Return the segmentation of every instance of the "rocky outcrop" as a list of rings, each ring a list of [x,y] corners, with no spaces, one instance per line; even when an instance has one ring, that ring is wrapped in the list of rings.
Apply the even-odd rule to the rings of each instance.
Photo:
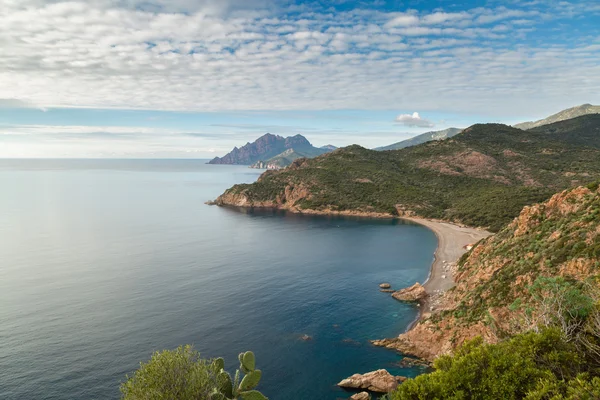
[[[373,345],[386,348],[397,351],[405,355],[413,356],[431,362],[440,355],[451,353],[456,347],[461,345],[466,341],[481,335],[488,343],[494,343],[498,340],[493,333],[482,323],[467,327],[457,327],[455,319],[449,318],[437,322],[427,319],[417,324],[414,328],[403,334],[395,338],[371,341]]]
[[[391,284],[387,283],[382,283],[378,286],[382,289],[389,289],[391,288]]]
[[[428,295],[424,287],[420,283],[416,283],[416,284],[408,288],[397,291],[392,294],[392,297],[400,301],[415,302],[420,301],[425,299]]]
[[[371,398],[371,397],[368,392],[360,392],[350,397],[351,400],[370,400]]]
[[[359,374],[352,375],[351,377],[345,379],[338,383],[338,386],[345,388],[358,389],[365,389],[372,392],[387,393],[397,388],[398,384],[405,379],[402,377],[395,377],[386,370],[384,368],[376,371],[370,372],[363,375]]]

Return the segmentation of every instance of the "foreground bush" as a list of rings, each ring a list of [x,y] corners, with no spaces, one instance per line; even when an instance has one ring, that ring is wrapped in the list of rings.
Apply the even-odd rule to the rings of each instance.
[[[466,344],[452,356],[443,356],[437,359],[434,365],[435,371],[405,382],[390,396],[391,400],[417,399],[421,400],[432,399],[527,399],[531,400],[596,399],[600,398],[600,379],[591,376],[596,371],[589,371],[584,356],[574,344],[567,342],[563,333],[556,329],[548,329],[538,333],[532,332],[519,335],[507,341],[492,345],[484,345],[481,339],[476,339]]]
[[[261,377],[261,371],[255,369],[255,358],[252,352],[241,353],[239,357],[240,368],[245,375],[240,381],[241,373],[237,370],[234,380],[224,369],[224,359],[206,360],[202,359],[199,353],[189,346],[179,346],[176,350],[158,352],[154,353],[149,362],[140,364],[140,368],[121,385],[122,399],[127,400],[229,400],[237,399],[248,400],[268,400],[265,396],[253,389],[258,385]]]

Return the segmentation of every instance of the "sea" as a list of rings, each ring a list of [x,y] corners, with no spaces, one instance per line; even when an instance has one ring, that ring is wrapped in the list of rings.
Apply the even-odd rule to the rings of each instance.
[[[352,393],[338,388],[335,383],[351,375],[385,368],[393,374],[412,377],[424,371],[403,366],[401,354],[372,346],[368,340],[392,337],[406,330],[418,313],[418,307],[396,301],[377,287],[386,281],[398,289],[427,279],[437,241],[435,235],[424,227],[400,221],[301,215],[265,210],[241,210],[205,205],[233,184],[254,182],[262,172],[242,166],[207,165],[205,160],[4,160],[0,160],[0,400],[119,399],[119,385],[156,351],[191,343],[205,358],[224,357],[228,370],[235,371],[238,353],[252,349],[264,376],[258,388],[272,400],[321,400],[348,399]]]

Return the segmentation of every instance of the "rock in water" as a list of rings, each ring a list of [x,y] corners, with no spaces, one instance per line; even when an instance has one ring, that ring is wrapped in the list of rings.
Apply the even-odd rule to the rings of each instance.
[[[428,296],[424,287],[420,283],[416,283],[416,284],[408,288],[403,289],[395,292],[391,295],[396,299],[402,301],[407,301],[411,302],[423,300]]]
[[[370,400],[371,398],[371,396],[367,393],[369,392],[360,392],[350,397],[350,400]]]
[[[387,393],[397,388],[400,378],[392,376],[386,369],[381,369],[376,371],[370,372],[363,375],[359,374],[352,375],[352,376],[339,382],[338,386],[345,388],[361,389],[365,389],[372,392]]]
[[[382,289],[389,289],[391,288],[391,284],[387,283],[382,283],[378,286]]]

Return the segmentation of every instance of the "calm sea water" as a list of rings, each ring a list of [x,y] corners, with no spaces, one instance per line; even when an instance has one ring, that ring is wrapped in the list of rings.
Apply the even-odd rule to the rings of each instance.
[[[418,313],[414,307],[397,302],[378,290],[378,283],[388,280],[397,288],[426,279],[436,244],[435,234],[422,227],[386,221],[301,216],[277,213],[247,213],[204,205],[234,183],[255,181],[259,172],[245,167],[205,165],[203,160],[0,160],[0,399],[104,399],[119,398],[119,383],[144,360],[148,359],[153,351],[191,343],[206,357],[224,356],[229,367],[236,368],[238,352],[253,349],[264,378],[260,387],[271,399],[296,400],[349,398],[349,394],[335,387],[336,382],[354,373],[386,368],[396,374],[412,376],[419,372],[394,365],[402,358],[390,351],[369,346],[368,339],[388,337],[402,332]],[[304,333],[312,337],[311,341],[299,340]]]

